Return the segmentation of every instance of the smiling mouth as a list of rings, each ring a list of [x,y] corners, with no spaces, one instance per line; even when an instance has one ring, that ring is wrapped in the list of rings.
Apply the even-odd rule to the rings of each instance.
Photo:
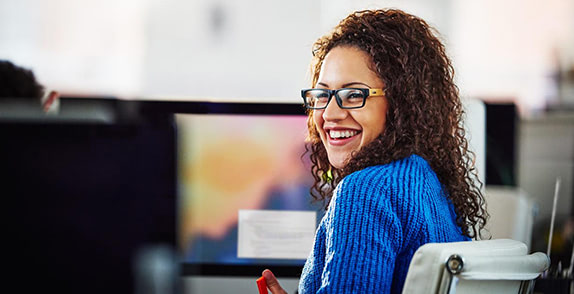
[[[359,131],[355,130],[330,130],[326,133],[328,133],[330,139],[337,140],[347,139],[355,136],[360,133]]]

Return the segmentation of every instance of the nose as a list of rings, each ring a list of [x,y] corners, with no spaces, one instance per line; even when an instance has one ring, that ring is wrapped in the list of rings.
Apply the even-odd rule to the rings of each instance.
[[[348,110],[340,108],[338,104],[337,103],[336,98],[333,96],[331,100],[328,104],[326,108],[324,110],[322,115],[324,120],[327,121],[335,121],[342,120],[346,118],[348,114]]]

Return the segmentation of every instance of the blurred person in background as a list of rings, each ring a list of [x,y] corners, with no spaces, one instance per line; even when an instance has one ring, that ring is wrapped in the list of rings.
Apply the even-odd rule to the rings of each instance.
[[[46,91],[44,87],[37,81],[35,76],[32,71],[16,65],[7,60],[0,60],[0,101],[11,103],[22,103],[31,102],[33,106],[35,104],[42,107],[43,112],[48,112],[52,109],[59,97],[59,93],[55,91]]]

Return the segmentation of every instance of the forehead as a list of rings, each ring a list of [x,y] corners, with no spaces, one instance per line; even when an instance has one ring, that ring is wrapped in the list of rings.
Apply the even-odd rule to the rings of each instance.
[[[323,61],[320,72],[318,82],[324,84],[334,87],[345,83],[357,81],[360,82],[370,82],[370,87],[381,86],[382,81],[379,78],[376,73],[371,70],[372,60],[370,56],[364,51],[355,47],[345,46],[340,46],[332,49],[328,52]]]

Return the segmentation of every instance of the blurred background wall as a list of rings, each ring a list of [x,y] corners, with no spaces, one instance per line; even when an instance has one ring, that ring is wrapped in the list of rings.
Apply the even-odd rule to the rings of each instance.
[[[131,97],[188,97],[226,99],[278,99],[299,102],[298,89],[308,84],[307,70],[313,41],[332,27],[349,12],[356,9],[383,7],[396,7],[420,16],[438,29],[454,62],[462,95],[487,99],[516,101],[522,113],[532,113],[572,96],[572,89],[559,89],[557,80],[574,66],[574,0],[531,1],[507,0],[502,1],[406,0],[369,1],[361,0],[268,1],[258,0],[81,0],[0,0],[0,56],[34,70],[43,83],[68,93],[83,94],[100,94]]]

